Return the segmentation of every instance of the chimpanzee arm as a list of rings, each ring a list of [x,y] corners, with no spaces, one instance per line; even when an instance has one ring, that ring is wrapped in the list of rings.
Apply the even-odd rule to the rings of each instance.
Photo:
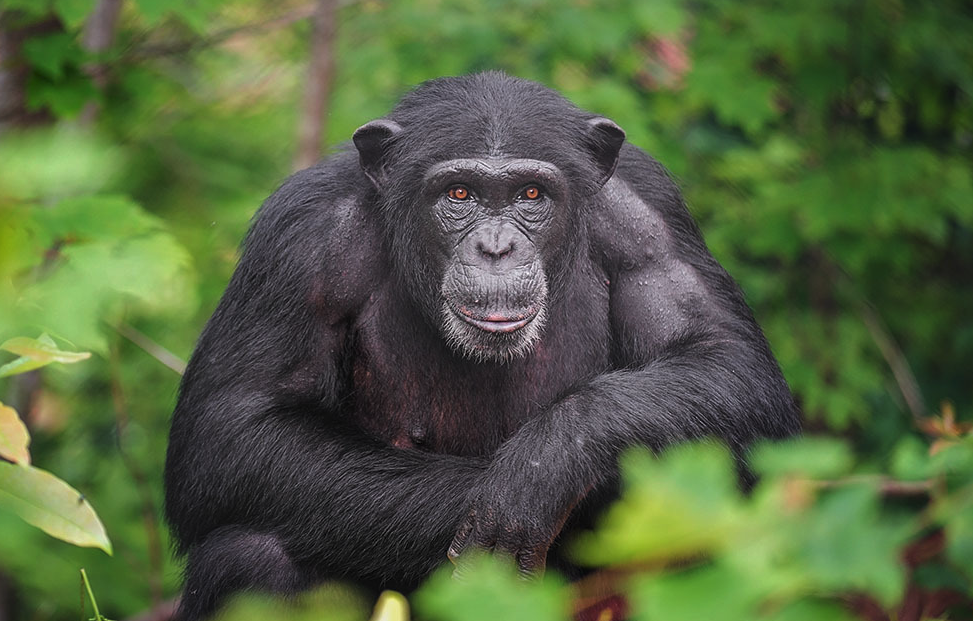
[[[442,561],[456,525],[465,513],[464,496],[482,469],[476,460],[385,447],[342,423],[342,399],[346,392],[345,361],[355,317],[379,283],[380,246],[360,209],[353,189],[343,193],[342,178],[361,181],[361,176],[341,169],[341,160],[329,168],[305,171],[288,181],[262,208],[248,236],[243,257],[188,366],[173,419],[166,468],[166,513],[182,551],[189,555],[182,617],[190,620],[209,614],[226,593],[244,588],[295,589],[327,577],[344,577],[368,583],[406,588]]]
[[[605,187],[592,217],[592,252],[610,284],[614,371],[596,376],[561,399],[548,412],[528,422],[502,446],[480,484],[472,491],[470,515],[451,546],[451,556],[470,546],[493,547],[515,554],[523,571],[542,569],[547,548],[573,507],[594,487],[616,476],[618,454],[627,447],[640,444],[658,450],[675,441],[711,436],[723,439],[741,459],[749,443],[758,437],[782,437],[798,431],[796,407],[779,369],[737,286],[709,254],[675,187],[659,165],[630,150],[622,158],[616,178]]]

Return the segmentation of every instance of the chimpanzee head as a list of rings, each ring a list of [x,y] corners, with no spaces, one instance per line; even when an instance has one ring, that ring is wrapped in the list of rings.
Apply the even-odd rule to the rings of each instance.
[[[625,134],[614,122],[581,111],[554,91],[522,79],[479,75],[429,81],[405,97],[388,117],[365,124],[353,134],[363,170],[375,186],[394,269],[422,313],[437,326],[452,348],[478,361],[504,361],[527,353],[542,334],[550,302],[558,296],[559,281],[586,237],[585,214],[591,198],[612,175]]]

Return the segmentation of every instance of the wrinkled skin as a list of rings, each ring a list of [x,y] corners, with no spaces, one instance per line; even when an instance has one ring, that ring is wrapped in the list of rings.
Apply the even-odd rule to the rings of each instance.
[[[166,512],[180,549],[188,558],[181,619],[208,617],[228,594],[247,588],[289,593],[328,579],[343,579],[378,588],[411,589],[447,558],[475,547],[510,554],[525,575],[537,575],[549,562],[572,573],[558,546],[564,532],[585,524],[615,496],[618,453],[635,444],[656,450],[685,439],[715,436],[737,454],[744,485],[746,447],[757,438],[782,438],[798,431],[798,414],[775,360],[734,282],[710,255],[673,182],[658,163],[628,143],[615,123],[578,109],[548,88],[495,73],[430,81],[405,97],[387,117],[366,124],[354,134],[354,146],[291,178],[262,206],[248,235],[239,266],[198,344],[183,381],[173,421],[166,468]]]

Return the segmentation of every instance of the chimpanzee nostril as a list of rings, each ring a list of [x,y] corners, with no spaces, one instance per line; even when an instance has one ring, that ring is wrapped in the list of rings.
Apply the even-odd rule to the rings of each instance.
[[[492,229],[483,230],[477,237],[475,246],[478,253],[482,256],[493,261],[499,261],[515,251],[516,230],[508,225],[502,225]]]
[[[501,246],[501,244],[485,244],[481,241],[477,243],[477,250],[484,256],[493,260],[498,260],[502,259],[514,251],[514,245],[512,240],[506,240],[506,243]]]

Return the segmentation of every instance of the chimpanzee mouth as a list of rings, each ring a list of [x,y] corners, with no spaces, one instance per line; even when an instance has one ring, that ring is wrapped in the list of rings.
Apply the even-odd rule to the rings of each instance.
[[[540,310],[540,305],[531,307],[521,312],[497,312],[481,315],[464,306],[455,307],[450,305],[451,309],[457,316],[467,323],[486,332],[495,333],[509,333],[521,329],[534,320]]]
[[[444,278],[440,308],[441,330],[449,347],[476,362],[493,362],[502,364],[528,355],[541,337],[547,320],[548,289],[540,268],[532,271],[531,278],[511,283],[509,278],[494,278],[478,285],[472,291],[465,274],[450,273]]]

